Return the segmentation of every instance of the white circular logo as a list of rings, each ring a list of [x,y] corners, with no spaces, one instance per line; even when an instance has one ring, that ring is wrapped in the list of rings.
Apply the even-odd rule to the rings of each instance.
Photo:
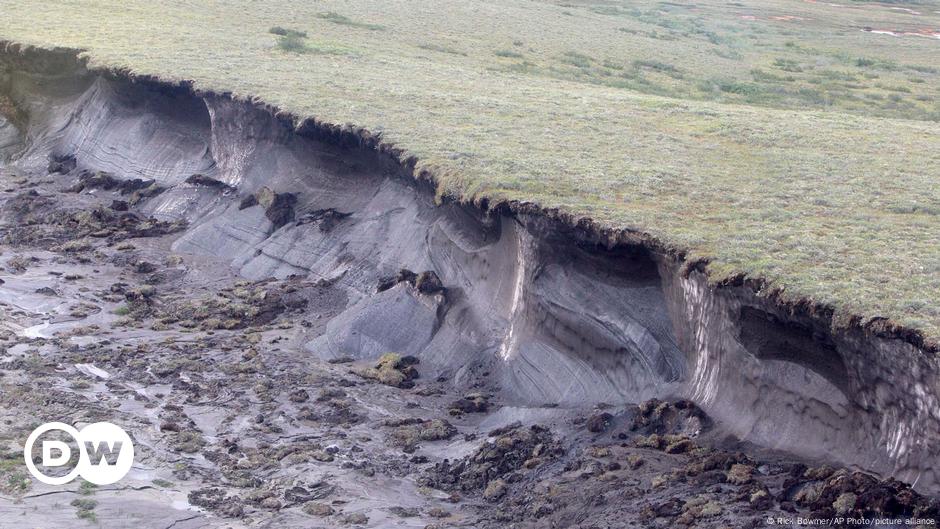
[[[128,473],[133,463],[134,455],[133,443],[125,431],[112,423],[100,422],[88,425],[80,430],[61,422],[45,423],[34,430],[27,439],[24,449],[24,456],[27,469],[37,480],[50,485],[63,485],[73,480],[78,476],[96,485],[107,485],[117,482]],[[78,447],[79,456],[77,466],[63,476],[47,476],[39,470],[33,460],[33,447],[39,437],[48,432],[59,430],[66,433],[74,440]],[[43,440],[41,446],[42,466],[48,468],[63,467],[72,460],[72,447],[62,440]]]

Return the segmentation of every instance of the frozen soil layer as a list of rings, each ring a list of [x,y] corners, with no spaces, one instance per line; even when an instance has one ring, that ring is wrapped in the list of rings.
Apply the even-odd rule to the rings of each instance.
[[[94,517],[146,526],[361,524],[374,526],[591,524],[597,520],[634,523],[751,523],[765,513],[877,512],[929,516],[933,505],[901,484],[825,468],[808,469],[772,449],[903,480],[929,493],[937,490],[937,358],[900,339],[831,330],[825,316],[760,300],[745,286],[709,287],[702,274],[643,244],[610,244],[591,232],[532,211],[436,204],[430,191],[380,154],[334,142],[320,130],[294,131],[289,122],[244,102],[83,71],[81,65],[51,54],[5,66],[3,93],[27,119],[0,118],[0,145],[6,145],[2,187],[3,241],[4,435],[12,454],[36,420],[111,420],[125,426],[141,447],[139,465],[120,487],[98,493]],[[79,508],[70,505],[73,494],[13,480],[0,509],[33,522],[71,521]],[[36,511],[48,493],[62,495],[61,509]],[[633,405],[652,398],[688,399],[690,403]]]

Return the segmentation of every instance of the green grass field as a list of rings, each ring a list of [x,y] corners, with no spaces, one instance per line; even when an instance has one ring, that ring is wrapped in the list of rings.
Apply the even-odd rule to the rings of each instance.
[[[465,0],[167,1],[74,0],[43,4],[5,0],[0,21],[0,37],[38,46],[85,48],[93,65],[126,68],[138,73],[195,81],[197,87],[255,96],[299,115],[365,127],[419,158],[419,167],[434,170],[443,191],[465,198],[521,199],[591,217],[610,226],[636,228],[712,262],[710,269],[715,280],[740,272],[764,277],[791,296],[833,304],[841,314],[888,317],[935,340],[940,337],[940,1],[901,2],[766,0],[671,2]]]

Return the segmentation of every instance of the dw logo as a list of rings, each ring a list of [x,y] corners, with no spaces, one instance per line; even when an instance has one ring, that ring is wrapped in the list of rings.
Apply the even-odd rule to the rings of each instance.
[[[133,464],[134,448],[131,439],[125,431],[116,425],[106,422],[93,423],[84,427],[80,431],[69,425],[59,422],[50,422],[42,425],[34,430],[27,439],[24,449],[25,463],[31,474],[41,482],[51,485],[64,485],[79,476],[95,485],[107,485],[117,482],[127,474]],[[33,459],[33,447],[41,435],[60,430],[71,436],[78,448],[78,462],[74,469],[61,476],[50,476],[42,473],[37,467]],[[63,467],[73,460],[72,447],[64,441],[55,439],[44,439],[41,444],[41,458],[42,466],[48,469]]]

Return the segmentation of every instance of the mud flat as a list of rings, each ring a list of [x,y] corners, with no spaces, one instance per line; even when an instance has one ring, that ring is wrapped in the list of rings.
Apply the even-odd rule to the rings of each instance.
[[[0,403],[4,455],[0,527],[71,523],[150,527],[319,526],[422,527],[574,527],[700,525],[760,526],[768,515],[790,518],[844,515],[937,518],[940,388],[936,351],[899,329],[832,321],[831,311],[812,305],[785,305],[750,282],[709,285],[706,265],[690,262],[637,233],[615,233],[530,204],[467,204],[435,199],[432,182],[368,132],[295,120],[259,104],[112,72],[89,71],[71,52],[30,51],[9,46],[0,58],[0,165],[2,360]],[[51,489],[22,476],[17,446],[39,419],[122,423],[139,445],[139,462],[126,480],[111,488]]]

